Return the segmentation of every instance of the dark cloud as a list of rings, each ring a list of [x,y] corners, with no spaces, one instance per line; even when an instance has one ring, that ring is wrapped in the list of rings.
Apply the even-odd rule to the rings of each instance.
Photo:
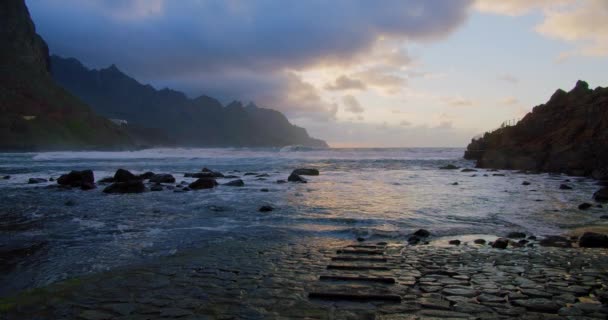
[[[350,95],[347,95],[343,97],[342,101],[345,107],[346,107],[345,110],[352,113],[359,114],[364,112],[365,110],[364,109],[359,102],[354,96]]]

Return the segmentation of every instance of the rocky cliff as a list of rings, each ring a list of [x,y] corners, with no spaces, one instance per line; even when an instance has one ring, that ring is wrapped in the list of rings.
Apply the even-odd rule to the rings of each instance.
[[[277,111],[258,107],[253,104],[244,106],[238,101],[225,106],[215,99],[207,96],[191,99],[181,92],[169,89],[157,90],[151,86],[142,84],[125,74],[114,65],[104,69],[92,70],[87,68],[74,58],[67,59],[56,56],[51,56],[51,72],[55,80],[66,89],[90,105],[98,113],[109,118],[126,120],[129,124],[164,131],[178,146],[215,147],[259,147],[297,145],[317,147],[328,147],[324,141],[312,138],[307,133],[305,129],[292,125],[284,115]]]
[[[608,112],[608,88],[590,89],[585,81],[578,81],[573,89],[568,92],[559,89],[551,97],[548,102],[537,106],[514,126],[505,127],[486,134],[481,138],[472,140],[465,153],[465,158],[477,160],[477,166],[483,168],[514,169],[550,172],[561,172],[577,175],[590,175],[603,180],[608,178]]]
[[[42,38],[37,34],[27,8],[23,0],[2,0],[0,4],[0,115],[0,150],[92,149],[127,148],[134,146],[131,137],[120,127],[97,115],[82,102],[54,83],[48,71],[49,63],[48,47]]]

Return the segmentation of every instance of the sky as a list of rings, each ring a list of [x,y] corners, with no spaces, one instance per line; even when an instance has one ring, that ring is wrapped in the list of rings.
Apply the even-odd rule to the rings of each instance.
[[[310,135],[325,140],[333,147],[464,147],[473,137],[500,126],[503,121],[521,118],[535,106],[545,102],[557,88],[570,90],[578,79],[586,80],[591,87],[608,86],[608,0],[310,0],[304,1],[286,0],[26,0],[38,31],[48,43],[51,53],[66,57],[75,57],[90,68],[103,68],[113,64],[142,83],[148,83],[159,89],[166,87],[182,91],[192,97],[210,95],[225,103],[238,100],[282,111],[294,123],[307,129]]]

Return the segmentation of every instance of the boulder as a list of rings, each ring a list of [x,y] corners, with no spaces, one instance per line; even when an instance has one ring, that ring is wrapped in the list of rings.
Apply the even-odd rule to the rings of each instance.
[[[570,186],[565,184],[561,184],[559,188],[559,189],[564,190],[571,190],[574,189]]]
[[[476,244],[480,244],[482,245],[486,243],[486,240],[484,239],[478,239],[474,240],[475,245]]]
[[[94,183],[88,182],[84,182],[80,185],[80,189],[83,190],[91,190],[96,188],[96,185]]]
[[[149,181],[153,183],[175,183],[176,181],[176,179],[170,174],[155,174],[149,178]]]
[[[134,180],[142,180],[137,176],[136,176],[127,170],[123,169],[118,169],[115,174],[114,177],[113,181],[116,182],[126,182]]]
[[[454,245],[460,245],[461,243],[461,241],[456,239],[457,240],[451,240],[450,239],[449,244]]]
[[[193,190],[208,189],[215,188],[218,184],[215,179],[209,178],[199,178],[199,179],[189,184],[188,187]]]
[[[234,180],[233,180],[226,183],[223,185],[228,186],[241,187],[245,185],[243,181],[244,180],[238,179]]]
[[[460,171],[462,172],[477,172],[477,170],[469,168],[465,168]]]
[[[207,168],[204,168],[200,171],[203,173],[207,173],[212,175],[212,176],[216,178],[221,178],[225,176],[220,172],[211,170]]]
[[[540,246],[551,247],[569,248],[573,246],[572,245],[570,240],[564,237],[560,236],[547,236],[539,241]]]
[[[116,182],[106,187],[103,191],[105,193],[122,193],[120,194],[129,193],[141,193],[145,191],[145,186],[141,180],[135,179],[137,180],[132,180],[124,182]]]
[[[509,240],[505,238],[499,238],[493,242],[492,247],[495,248],[502,249],[506,249],[509,243]]]
[[[608,202],[608,187],[605,187],[599,190],[594,193],[593,197],[596,201],[603,202]]]
[[[579,246],[581,247],[594,248],[608,248],[608,235],[591,232],[586,232],[580,237],[579,242]]]
[[[448,170],[455,170],[460,168],[452,164],[448,164],[448,165],[440,167],[439,169]]]
[[[155,192],[160,191],[164,190],[163,189],[162,185],[158,184],[159,185],[155,185],[150,188],[150,190]]]
[[[28,180],[28,184],[35,184],[47,182],[47,179],[41,178],[29,178]]]
[[[522,185],[526,186],[532,184],[530,182],[526,181],[525,181],[521,183],[523,184]]]
[[[578,209],[582,210],[586,210],[592,207],[593,206],[589,203],[583,203],[578,206]]]
[[[319,175],[319,171],[318,169],[310,168],[299,168],[292,171],[292,174],[299,175],[304,175],[317,176]]]
[[[2,179],[7,180],[8,180],[12,177],[9,175],[5,175],[5,177],[4,175]]]
[[[72,171],[67,174],[62,175],[57,179],[57,183],[60,185],[75,187],[81,187],[88,190],[92,185],[94,189],[94,174],[92,170],[85,170],[81,171]]]
[[[279,179],[281,180],[277,180],[276,183],[278,184],[282,184],[288,182],[285,180]]]
[[[290,182],[306,183],[307,181],[305,179],[298,175],[292,173],[288,178],[287,180]]]
[[[510,232],[507,236],[507,238],[516,239],[525,238],[526,236],[526,234],[522,232]]]
[[[137,176],[139,177],[139,178],[143,180],[151,179],[151,178],[156,175],[155,174],[154,172],[146,172]]]
[[[210,172],[198,172],[196,173],[186,173],[185,172],[184,177],[197,178],[201,179],[202,178],[206,178],[213,179],[218,178],[218,175],[216,173]]]
[[[274,208],[272,206],[268,205],[264,205],[262,206],[257,210],[260,212],[269,212],[274,210]]]
[[[428,230],[422,229],[418,229],[417,231],[413,233],[413,235],[419,237],[423,238],[428,237],[430,236],[430,232]]]
[[[418,236],[414,235],[412,236],[410,236],[407,241],[409,245],[414,245],[418,244],[421,240],[422,239]]]

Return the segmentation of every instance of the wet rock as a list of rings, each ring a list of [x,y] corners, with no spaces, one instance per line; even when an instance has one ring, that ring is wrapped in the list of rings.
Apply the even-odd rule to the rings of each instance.
[[[477,239],[473,241],[475,242],[473,243],[478,244],[482,244],[482,245],[486,243],[486,240],[484,239]]]
[[[28,180],[28,184],[35,184],[47,182],[47,179],[41,178],[29,178]]]
[[[561,184],[559,188],[561,190],[571,190],[574,189],[570,186],[565,184]]]
[[[446,170],[455,170],[460,168],[452,164],[448,164],[448,165],[440,167],[439,168],[439,169]]]
[[[193,182],[188,185],[189,188],[195,190],[205,189],[209,189],[213,188],[218,185],[218,184],[215,179],[209,178],[199,178],[199,179]]]
[[[608,215],[603,215],[599,217],[601,218],[599,219],[608,219]]]
[[[596,248],[608,248],[608,235],[601,234],[592,232],[586,232],[580,237],[579,242],[579,247]]]
[[[247,172],[243,175],[246,176],[253,176],[258,175],[258,173],[252,172]]]
[[[496,176],[503,177],[505,176],[505,174],[497,173],[496,174],[492,174],[492,176]]]
[[[583,203],[578,206],[579,211],[580,210],[586,210],[592,207],[592,205],[588,203]]]
[[[420,243],[421,239],[420,237],[414,235],[414,236],[409,237],[408,240],[407,239],[409,245],[415,245],[419,243]]]
[[[515,239],[519,239],[527,237],[526,236],[526,234],[522,232],[510,232],[507,236],[507,238]]]
[[[86,184],[85,188],[90,187],[92,184],[94,187],[94,174],[92,170],[88,170],[76,171],[75,170],[63,175],[62,175],[57,179],[57,183],[60,185],[75,187],[80,187]]]
[[[282,184],[287,182],[288,181],[284,180],[280,179],[282,180],[277,180],[276,183],[278,184]]]
[[[537,237],[533,235],[531,235],[526,238],[529,240],[537,240]]]
[[[129,193],[141,193],[145,191],[145,186],[141,180],[133,180],[125,182],[116,182],[106,187],[103,191],[105,193],[118,193],[122,194]]]
[[[144,173],[139,175],[138,178],[143,179],[141,180],[146,180],[150,179],[155,176],[155,173],[153,172],[146,172]]]
[[[477,296],[478,294],[479,293],[475,290],[466,288],[444,288],[442,292],[447,295],[451,295],[467,297],[471,298]]]
[[[80,187],[81,190],[91,190],[96,188],[96,185],[94,183],[88,182],[83,182]]]
[[[477,170],[469,168],[465,168],[460,171],[462,172],[477,172]]]
[[[262,206],[257,210],[260,212],[269,212],[274,210],[274,208],[272,206],[268,205],[264,205]]]
[[[141,180],[139,177],[133,174],[129,171],[121,168],[116,171],[114,177],[114,182],[125,182],[135,180]]]
[[[527,181],[523,181],[522,184],[522,185],[526,186],[531,184],[531,183]]]
[[[570,240],[564,237],[560,236],[548,236],[540,240],[539,244],[542,246],[549,247],[553,247],[568,248],[572,247]]]
[[[221,178],[225,176],[220,172],[211,170],[207,168],[204,168],[200,171],[204,173],[209,173],[214,175],[214,177],[219,178]]]
[[[5,175],[5,177],[4,175],[2,179],[4,180],[8,180],[12,177],[9,175]]]
[[[357,240],[359,242],[364,242],[366,239],[362,237],[357,237],[356,241]]]
[[[603,202],[608,202],[608,187],[605,187],[599,190],[594,193],[593,197],[596,201]]]
[[[214,179],[219,177],[223,177],[224,176],[219,176],[215,173],[209,172],[197,172],[195,173],[186,173],[185,172],[184,177],[195,178],[200,178],[198,179],[205,178]]]
[[[155,192],[159,191],[163,191],[163,189],[162,185],[158,184],[159,185],[155,185],[150,188],[150,191],[155,191]]]
[[[311,168],[299,168],[294,170],[293,170],[291,174],[299,175],[303,175],[318,176],[319,174],[319,170]]]
[[[517,300],[513,301],[513,305],[520,306],[532,311],[550,313],[556,313],[562,306],[556,303],[551,300],[543,298],[535,298],[531,299],[527,299]]]
[[[233,180],[226,183],[223,185],[228,186],[241,187],[245,185],[243,181],[244,180],[238,179],[234,180]]]
[[[149,181],[153,183],[175,183],[176,181],[176,179],[170,174],[155,174],[149,178]]]
[[[288,182],[306,183],[307,181],[305,179],[298,175],[292,173],[288,178]]]
[[[428,237],[430,236],[430,232],[428,230],[422,229],[418,229],[417,231],[413,233],[413,235],[419,237],[423,238]]]
[[[450,239],[449,244],[454,245],[460,245],[461,243],[461,241],[456,239],[457,240],[451,240]]]
[[[450,185],[459,185],[459,183],[457,182],[455,182]]]
[[[494,248],[503,249],[507,248],[508,244],[509,244],[509,240],[505,238],[499,238],[493,242],[492,247]]]
[[[52,182],[56,180],[52,177],[51,177],[47,180],[51,182]]]
[[[528,244],[529,242],[529,240],[523,239],[521,240],[520,241],[519,239],[518,244],[523,246],[524,245]]]
[[[262,173],[264,174],[259,174],[254,177],[261,178],[269,177],[270,175],[266,173]]]

